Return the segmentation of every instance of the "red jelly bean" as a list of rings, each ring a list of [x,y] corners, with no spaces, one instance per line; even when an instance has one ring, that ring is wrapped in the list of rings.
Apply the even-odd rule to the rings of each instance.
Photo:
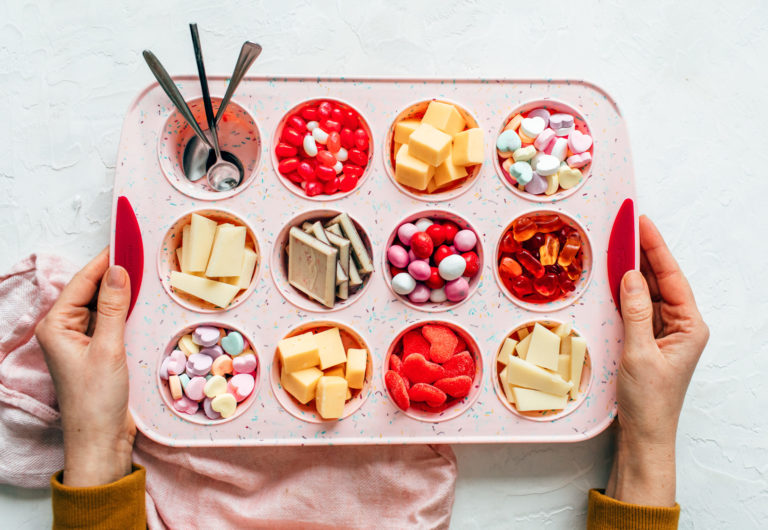
[[[339,188],[341,192],[346,192],[350,191],[355,188],[358,182],[358,178],[357,176],[345,174],[340,180],[340,184]]]
[[[359,166],[366,166],[368,161],[368,157],[366,153],[361,150],[353,148],[349,150],[348,154],[348,158],[350,162]]]
[[[303,108],[300,112],[301,116],[307,121],[318,121],[318,111],[317,107],[312,106],[308,106]]]
[[[499,265],[499,273],[503,279],[510,280],[518,276],[522,275],[522,268],[518,262],[513,259],[508,257],[503,257]]]
[[[308,196],[316,196],[323,193],[323,185],[318,182],[307,182],[305,187],[305,191]]]
[[[334,120],[329,119],[323,121],[321,125],[322,130],[329,133],[333,131],[334,132],[339,132],[341,129],[341,123]]]
[[[437,289],[441,288],[445,284],[445,280],[439,275],[439,269],[436,267],[430,267],[430,275],[428,279],[423,282],[428,287],[432,289]]]
[[[359,128],[354,132],[355,144],[358,148],[362,150],[367,149],[369,142],[369,138],[367,133],[363,129]]]
[[[300,175],[302,179],[306,180],[313,176],[314,176],[315,170],[308,162],[303,161],[298,165],[297,170],[298,174]]]
[[[340,139],[342,147],[348,150],[355,147],[355,140],[353,130],[348,128],[343,128],[340,132]]]
[[[343,164],[343,174],[353,176],[359,178],[361,177],[364,171],[362,167],[354,164]]]
[[[437,249],[434,254],[433,259],[435,265],[439,265],[442,260],[453,253],[448,246],[444,245],[440,245]]]
[[[462,255],[466,263],[466,267],[463,276],[471,278],[476,275],[479,270],[480,264],[478,255],[474,251],[470,251],[463,254]]]
[[[303,182],[303,178],[296,172],[293,172],[286,175],[285,175],[290,181],[296,184],[300,184]]]
[[[323,150],[318,152],[316,158],[319,163],[324,166],[333,167],[336,163],[336,157],[328,151]]]
[[[336,173],[333,168],[325,165],[318,165],[315,171],[315,175],[316,175],[318,179],[324,182],[330,181],[336,177]]]
[[[319,119],[325,120],[330,119],[333,108],[330,102],[324,101],[318,105],[318,109],[317,110]]]
[[[527,250],[523,249],[523,250],[518,251],[516,255],[519,263],[526,269],[536,278],[540,278],[546,273],[543,265],[531,254]]]
[[[357,114],[351,110],[347,110],[344,114],[343,123],[344,127],[354,130],[358,128],[359,122]]]
[[[340,180],[338,177],[334,177],[334,178],[324,183],[323,189],[324,193],[330,195],[336,193],[339,189],[340,184]]]
[[[288,118],[287,122],[287,126],[291,127],[301,133],[304,133],[306,130],[306,122],[300,117],[295,115]]]
[[[281,142],[276,146],[275,151],[276,155],[280,158],[292,157],[296,155],[298,151],[296,147],[292,145],[285,143]]]
[[[294,129],[290,127],[285,127],[282,132],[281,139],[287,143],[294,146],[298,147],[302,145],[303,141],[303,135]]]
[[[445,242],[445,230],[443,226],[435,223],[428,227],[425,231],[430,237],[435,247],[439,247],[441,245]]]
[[[426,232],[417,232],[412,236],[410,244],[411,249],[416,256],[421,259],[428,259],[432,254],[434,247],[432,240]]]
[[[278,166],[278,170],[280,174],[287,175],[297,170],[299,163],[299,159],[294,157],[285,159],[279,162]]]
[[[532,293],[533,293],[533,286],[531,280],[525,276],[520,275],[510,281],[511,288],[516,295],[521,298]]]
[[[533,284],[535,290],[544,297],[550,297],[559,292],[559,286],[558,277],[554,274],[550,273],[534,279]]]
[[[458,225],[452,221],[443,221],[442,225],[444,229],[445,237],[445,241],[448,245],[453,244],[454,237],[458,233],[459,229]]]
[[[340,134],[337,132],[333,132],[329,134],[326,144],[327,150],[335,155],[340,150],[341,146]]]
[[[343,121],[344,117],[344,111],[340,108],[338,107],[334,107],[331,113],[331,119],[340,123]]]

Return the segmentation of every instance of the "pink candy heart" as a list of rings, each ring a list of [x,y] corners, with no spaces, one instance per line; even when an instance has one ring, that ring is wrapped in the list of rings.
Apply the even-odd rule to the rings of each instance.
[[[212,357],[199,353],[190,356],[187,361],[186,366],[186,371],[188,375],[192,377],[199,376],[205,376],[210,372],[213,362]]]
[[[240,402],[246,399],[253,391],[255,384],[254,378],[249,374],[242,373],[232,377],[228,383],[227,392],[235,397],[236,401]]]
[[[186,365],[187,359],[185,354],[180,350],[175,350],[167,357],[166,369],[168,375],[178,375],[184,373]]]
[[[591,154],[588,152],[582,152],[584,153],[573,155],[568,157],[566,161],[568,165],[572,168],[581,168],[589,164],[592,160]]]
[[[224,353],[222,348],[218,345],[214,345],[214,346],[203,348],[199,353],[210,357],[214,360],[220,356]]]
[[[174,401],[173,406],[177,411],[188,414],[193,415],[198,411],[199,407],[198,403],[190,399],[183,395],[181,398]]]
[[[201,326],[196,328],[192,335],[193,342],[199,345],[208,347],[217,344],[220,337],[220,333],[218,328],[210,326]]]
[[[188,382],[184,392],[188,398],[198,402],[205,398],[204,389],[206,381],[205,377],[200,376],[194,377]]]
[[[591,146],[593,141],[591,136],[582,133],[574,128],[568,137],[568,146],[572,153],[579,154],[588,150]]]
[[[243,373],[250,373],[255,371],[257,366],[257,360],[255,354],[243,354],[233,358],[233,369],[236,374]]]
[[[213,409],[211,405],[212,398],[207,398],[207,396],[203,402],[203,409],[205,414],[207,418],[212,420],[216,420],[221,418],[221,414]]]

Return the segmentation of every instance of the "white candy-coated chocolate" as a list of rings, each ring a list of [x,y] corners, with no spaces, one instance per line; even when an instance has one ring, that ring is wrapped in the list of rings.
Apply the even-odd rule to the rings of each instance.
[[[400,273],[393,277],[392,282],[392,287],[395,293],[402,295],[407,295],[413,291],[416,286],[416,282],[410,274],[404,272]]]
[[[430,301],[434,303],[439,303],[446,302],[447,298],[444,287],[437,289],[433,289],[430,294]]]
[[[419,231],[423,232],[424,231],[430,226],[435,223],[433,221],[427,218],[422,218],[418,220],[417,220],[415,224],[415,225]]]

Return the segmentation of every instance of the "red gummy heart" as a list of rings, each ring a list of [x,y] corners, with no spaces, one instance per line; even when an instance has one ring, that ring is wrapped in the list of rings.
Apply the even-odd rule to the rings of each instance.
[[[462,398],[467,396],[472,385],[472,378],[462,375],[460,376],[445,378],[439,380],[434,383],[434,386],[449,395],[456,398]]]
[[[429,354],[430,346],[427,341],[418,330],[411,330],[404,335],[402,340],[403,346],[403,353],[402,360],[404,361],[410,354],[417,353],[422,355],[426,358]]]
[[[450,378],[460,376],[466,376],[473,379],[475,375],[475,364],[471,354],[467,351],[463,351],[453,356],[441,366],[445,369],[445,377]]]
[[[429,384],[423,383],[416,383],[407,391],[411,401],[425,402],[432,407],[438,407],[447,401],[447,396],[445,392]]]
[[[385,384],[393,400],[398,407],[403,410],[407,410],[410,405],[410,401],[408,391],[400,375],[390,369],[385,375]]]
[[[401,373],[400,375],[403,382],[407,391],[409,388],[410,390],[411,384],[407,377],[406,377]]]
[[[449,360],[454,353],[456,347],[458,342],[457,336],[447,327],[439,325],[428,325],[421,327],[422,335],[430,342],[429,358],[434,362],[439,363],[443,363]]]
[[[390,370],[400,374],[402,370],[402,360],[396,355],[391,355],[389,363]]]
[[[461,336],[457,335],[457,339],[458,341],[453,353],[455,355],[464,351],[468,351],[467,343],[464,340]]]
[[[427,361],[423,355],[417,353],[413,353],[406,358],[403,362],[402,369],[402,374],[406,377],[413,383],[431,383],[439,379],[446,377],[445,370],[438,364]]]

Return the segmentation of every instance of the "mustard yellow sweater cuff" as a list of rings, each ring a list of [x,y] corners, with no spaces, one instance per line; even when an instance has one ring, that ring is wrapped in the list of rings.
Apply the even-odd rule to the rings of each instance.
[[[53,529],[142,529],[146,528],[145,493],[145,471],[143,467],[134,464],[132,473],[111,484],[84,488],[66,486],[61,483],[63,471],[59,471],[51,477],[53,516]]]
[[[587,526],[588,530],[612,530],[616,529],[629,530],[633,529],[654,530],[673,530],[678,528],[680,507],[677,503],[674,507],[659,507],[636,505],[619,501],[604,495],[602,490],[591,489],[589,495],[588,518]]]

